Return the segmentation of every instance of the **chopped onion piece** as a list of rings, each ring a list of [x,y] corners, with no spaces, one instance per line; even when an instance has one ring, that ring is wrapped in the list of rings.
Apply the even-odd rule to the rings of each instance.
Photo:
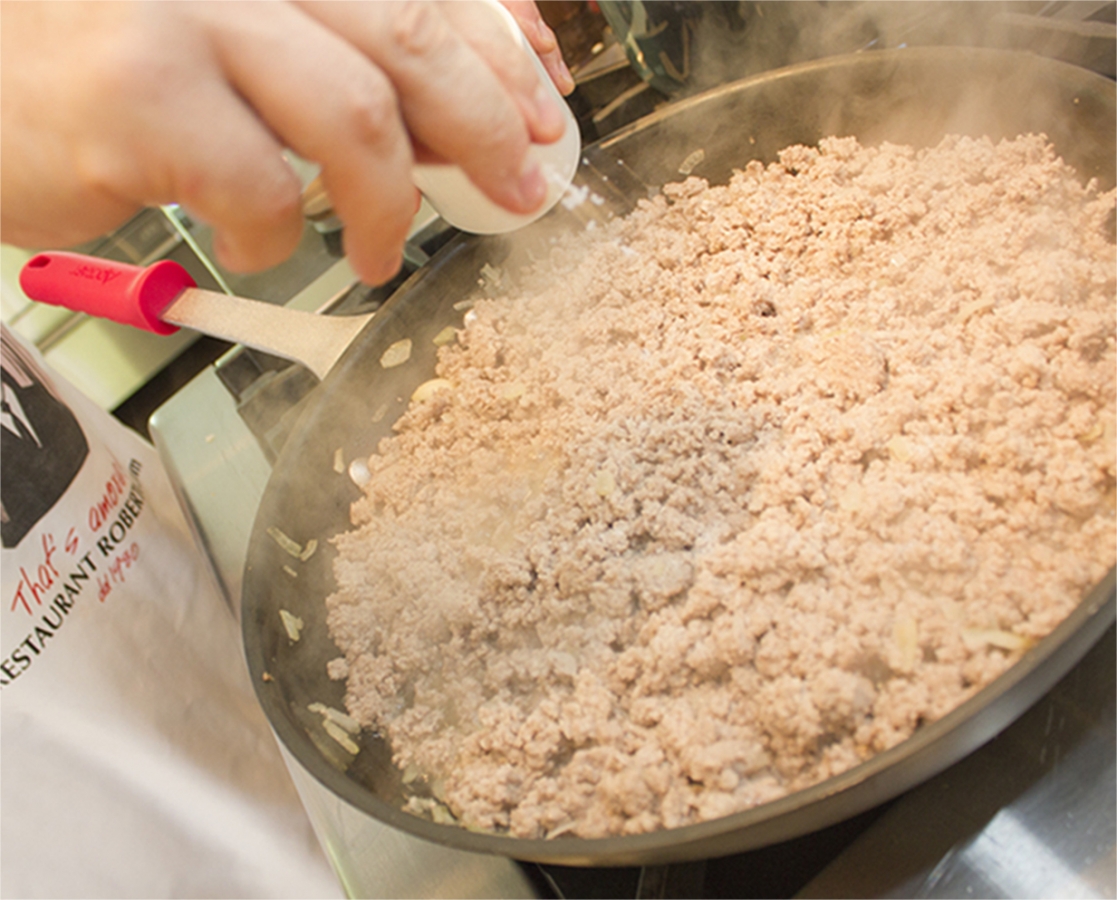
[[[305,549],[299,554],[299,559],[304,562],[310,559],[316,551],[318,544],[317,539],[312,539],[307,542]]]
[[[698,149],[687,156],[679,167],[678,173],[688,177],[693,171],[705,158],[705,153],[704,149]]]
[[[300,558],[303,552],[302,546],[289,537],[282,531],[275,526],[271,526],[266,529],[266,533],[286,552],[293,557]]]
[[[440,378],[433,378],[419,385],[415,390],[411,396],[411,401],[417,403],[425,402],[433,397],[439,391],[453,388],[453,384],[446,379]]]
[[[545,839],[548,840],[553,839],[570,832],[576,827],[576,820],[568,820],[568,821],[554,828],[545,834]]]
[[[513,400],[522,397],[526,392],[526,388],[521,382],[512,382],[502,386],[498,391],[499,396],[503,399],[508,400]]]
[[[898,618],[894,625],[893,633],[899,652],[899,660],[902,671],[911,671],[918,661],[920,654],[920,649],[918,641],[918,624],[914,618],[909,615],[905,615]]]
[[[408,361],[411,355],[412,347],[412,342],[410,338],[406,338],[393,343],[382,355],[380,359],[381,366],[386,369],[398,366]]]
[[[437,346],[443,346],[452,343],[457,338],[457,330],[452,326],[445,326],[433,339],[433,343]]]
[[[423,797],[412,795],[408,800],[405,807],[409,812],[426,817],[435,822],[440,824],[455,825],[460,824],[449,808],[445,803],[438,799],[430,797]]]
[[[602,470],[597,473],[595,481],[595,490],[597,494],[603,497],[607,497],[615,491],[616,487],[616,481],[614,476],[609,470]]]
[[[291,578],[297,578],[298,574],[295,570],[285,563],[282,567],[284,572],[288,574]]]
[[[342,448],[340,446],[335,450],[333,464],[333,468],[336,473],[341,474],[345,472],[345,467]]]
[[[348,752],[355,756],[360,752],[360,747],[356,744],[345,730],[329,719],[323,719],[323,727],[327,734],[332,738]]]
[[[838,496],[837,501],[838,505],[844,510],[852,512],[863,509],[866,505],[867,494],[863,486],[856,482],[851,482]]]
[[[301,618],[295,616],[285,609],[281,609],[279,612],[284,627],[291,641],[296,642],[300,639],[301,631],[305,624]]]
[[[962,639],[965,646],[971,650],[977,650],[984,646],[991,646],[1008,651],[1024,650],[1033,642],[1027,637],[999,629],[965,628],[962,632]]]
[[[343,712],[320,702],[315,702],[308,705],[308,709],[335,723],[349,733],[355,735],[360,733],[361,726],[354,718]]]
[[[995,300],[988,297],[984,297],[962,305],[959,310],[958,317],[959,321],[964,323],[974,315],[978,315],[994,308],[995,304]]]
[[[481,269],[482,281],[478,283],[488,282],[491,286],[496,287],[500,285],[503,277],[501,270],[486,262]]]
[[[1083,444],[1091,443],[1101,437],[1105,432],[1105,423],[1101,420],[1096,420],[1091,428],[1082,434],[1078,436],[1077,440]]]
[[[908,462],[912,460],[913,456],[913,447],[911,441],[905,437],[900,435],[896,435],[889,440],[886,445],[887,450],[891,459],[901,462]]]

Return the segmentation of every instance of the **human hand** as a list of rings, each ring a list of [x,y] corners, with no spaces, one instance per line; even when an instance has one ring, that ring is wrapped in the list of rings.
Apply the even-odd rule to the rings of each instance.
[[[490,198],[514,212],[530,212],[542,202],[547,188],[539,169],[526,163],[530,142],[550,143],[562,136],[563,116],[540,88],[533,67],[507,35],[485,25],[464,3],[409,3],[3,2],[0,55],[3,170],[0,239],[28,246],[67,246],[99,235],[124,222],[142,206],[176,202],[214,229],[217,259],[230,270],[255,270],[279,263],[293,251],[302,233],[298,179],[282,156],[283,147],[321,165],[323,182],[345,227],[346,253],[362,280],[379,284],[394,275],[419,197],[409,175],[414,161],[445,160],[459,165]],[[554,38],[530,3],[513,0],[508,4],[564,91],[571,88],[557,64]]]
[[[543,19],[535,0],[501,0],[501,4],[513,15],[531,46],[543,64],[559,92],[564,95],[569,95],[575,88],[575,82],[563,58],[560,46],[554,33]]]

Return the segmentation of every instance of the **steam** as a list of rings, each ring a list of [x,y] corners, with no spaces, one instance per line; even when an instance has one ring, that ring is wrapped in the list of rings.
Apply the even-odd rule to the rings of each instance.
[[[673,98],[691,95],[723,83],[800,62],[864,50],[924,46],[981,46],[1024,49],[1094,68],[1103,74],[1113,76],[1114,28],[1103,3],[1042,4],[994,0],[979,2],[900,2],[896,0],[872,0],[780,2],[733,2],[616,4],[602,1],[602,11],[628,50],[635,67],[661,92]]]

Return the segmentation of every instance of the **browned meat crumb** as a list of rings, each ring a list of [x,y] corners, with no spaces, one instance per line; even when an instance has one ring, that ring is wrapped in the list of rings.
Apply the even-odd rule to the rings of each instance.
[[[344,655],[350,714],[389,735],[399,766],[423,772],[460,823],[530,838],[570,832],[586,838],[654,830],[723,816],[810,786],[902,741],[986,685],[1066,616],[1115,561],[1115,250],[1105,231],[1115,197],[1079,183],[1041,136],[999,142],[953,137],[924,152],[901,146],[863,147],[850,137],[788,148],[772,166],[752,162],[725,187],[690,178],[604,228],[564,238],[510,298],[480,301],[456,345],[443,348],[437,375],[448,383],[411,407],[369,463],[372,479],[353,511],[354,531],[338,538],[337,591],[328,601],[330,630]]]

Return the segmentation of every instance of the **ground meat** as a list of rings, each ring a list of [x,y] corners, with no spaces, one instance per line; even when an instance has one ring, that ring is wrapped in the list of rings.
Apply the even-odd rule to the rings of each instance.
[[[353,510],[354,531],[338,537],[337,592],[327,600],[331,632],[344,656],[348,711],[364,725],[387,734],[400,767],[425,774],[431,789],[462,825],[531,837],[569,833],[590,838],[678,826],[741,811],[821,781],[899,743],[994,679],[1069,613],[1114,562],[1115,400],[1113,195],[1079,183],[1041,136],[1003,142],[950,137],[934,148],[863,147],[849,137],[789,148],[770,166],[752,162],[721,187],[691,177],[605,226],[558,240],[550,256],[521,275],[514,295],[478,301],[456,343],[441,350],[437,388],[413,404],[368,463],[372,478]]]

